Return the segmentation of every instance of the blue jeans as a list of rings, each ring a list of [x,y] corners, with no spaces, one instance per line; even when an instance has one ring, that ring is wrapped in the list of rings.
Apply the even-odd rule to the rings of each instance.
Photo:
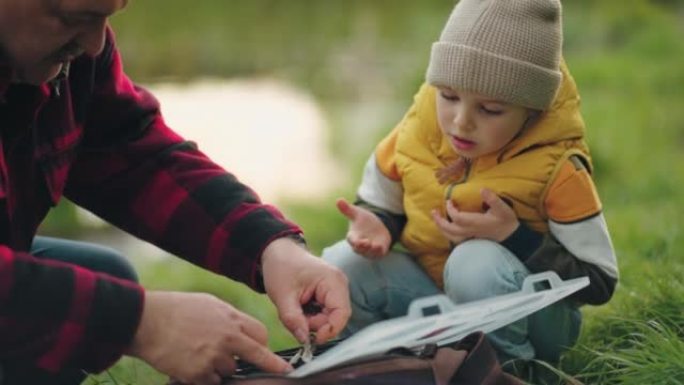
[[[30,253],[39,258],[56,260],[76,264],[91,270],[109,274],[121,278],[137,282],[138,277],[134,269],[126,258],[113,249],[93,244],[46,237],[35,237]],[[82,383],[86,376],[83,371],[76,369],[69,369],[57,374],[48,374],[20,361],[5,362],[0,364],[0,385],[15,385],[23,384],[40,385],[44,384],[59,385],[76,385]]]
[[[342,269],[349,277],[352,312],[345,334],[349,335],[375,322],[405,315],[412,299],[443,293],[415,261],[413,257],[405,253],[393,250],[381,260],[370,260],[355,253],[346,241],[341,241],[323,251],[322,255],[324,259]],[[494,241],[477,239],[464,242],[455,247],[446,262],[444,270],[444,292],[455,304],[464,303],[519,291],[525,277],[531,273],[510,251]],[[557,364],[562,352],[576,342],[581,324],[581,312],[567,301],[561,301],[545,308],[525,318],[488,334],[488,338],[496,350],[501,362],[516,358],[525,359],[534,358]]]

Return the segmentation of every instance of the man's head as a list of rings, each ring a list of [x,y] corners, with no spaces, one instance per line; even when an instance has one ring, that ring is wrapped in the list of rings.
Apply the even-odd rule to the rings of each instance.
[[[454,9],[438,41],[433,44],[426,81],[435,86],[476,93],[499,101],[538,110],[546,110],[551,104],[561,81],[560,62],[562,37],[560,0],[461,0]]]
[[[94,56],[101,52],[104,45],[106,24],[109,16],[125,7],[128,0],[0,0],[0,62],[9,65],[15,72],[15,80],[33,84],[40,84],[50,80],[58,75],[64,64],[83,54]]]

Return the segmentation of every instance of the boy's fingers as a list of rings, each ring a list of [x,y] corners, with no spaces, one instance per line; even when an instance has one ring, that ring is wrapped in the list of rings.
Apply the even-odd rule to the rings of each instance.
[[[433,218],[437,226],[440,230],[442,232],[446,234],[450,234],[452,232],[451,227],[452,224],[439,214],[435,211],[433,211]]]
[[[438,227],[443,228],[444,224],[446,221],[438,212],[437,210],[432,210],[431,214],[432,214],[433,219],[437,225]]]
[[[350,237],[349,239],[348,237],[348,242],[352,247],[352,248],[357,254],[361,254],[362,256],[366,251],[367,247],[367,243],[363,241],[363,240],[356,237]]]
[[[347,242],[353,247],[351,248],[357,249],[361,247],[362,245],[362,240],[359,236],[354,234],[355,233],[349,233],[347,237]]]
[[[389,250],[388,251],[388,246],[379,244],[378,243],[376,251],[378,256],[383,256],[387,254]]]
[[[336,201],[336,205],[339,211],[346,217],[350,220],[355,220],[357,216],[357,212],[356,208],[343,198],[341,198]]]
[[[469,237],[468,233],[465,228],[461,222],[469,221],[468,213],[464,213],[458,212],[454,219],[451,223],[446,219],[440,215],[435,210],[433,213],[433,217],[438,228],[448,237],[454,238],[458,238]]]
[[[446,209],[448,217],[453,221],[454,217],[456,217],[460,211],[456,208],[451,200],[448,200],[446,204]]]
[[[471,229],[481,226],[486,218],[484,213],[480,213],[460,211],[454,208],[455,212],[450,213],[451,224],[458,227],[463,228]]]
[[[493,212],[498,213],[507,212],[510,208],[503,199],[502,199],[495,193],[488,189],[482,189],[481,194],[482,197],[485,202]]]
[[[370,254],[373,247],[367,240],[363,240],[363,241],[360,246],[359,249],[361,252],[360,254],[366,255]]]

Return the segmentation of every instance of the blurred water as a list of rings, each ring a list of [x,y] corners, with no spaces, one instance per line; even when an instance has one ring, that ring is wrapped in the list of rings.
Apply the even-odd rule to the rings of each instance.
[[[324,196],[340,183],[340,173],[328,150],[328,124],[315,100],[304,92],[274,80],[255,79],[251,80],[202,80],[187,85],[167,84],[155,85],[148,88],[160,99],[163,114],[168,124],[185,137],[198,143],[199,147],[215,161],[256,190],[265,201],[273,202],[282,199],[319,198]]]

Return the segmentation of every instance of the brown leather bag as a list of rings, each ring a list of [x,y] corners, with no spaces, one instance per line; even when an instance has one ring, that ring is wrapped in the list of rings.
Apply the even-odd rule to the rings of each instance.
[[[418,355],[406,349],[397,349],[379,357],[369,358],[347,363],[303,378],[293,378],[270,374],[256,373],[224,379],[222,385],[321,385],[325,384],[344,385],[461,385],[524,385],[522,381],[502,371],[494,351],[483,333],[475,332],[456,343],[443,347],[428,344]]]

